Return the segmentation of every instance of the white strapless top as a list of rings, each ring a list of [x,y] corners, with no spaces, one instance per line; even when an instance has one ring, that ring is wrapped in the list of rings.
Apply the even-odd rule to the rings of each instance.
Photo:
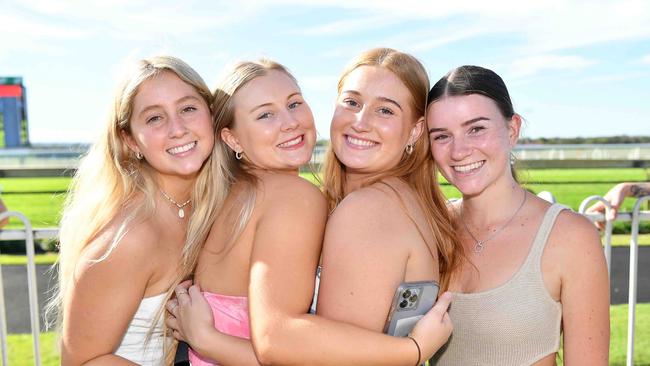
[[[140,365],[156,366],[164,364],[163,345],[164,347],[163,334],[163,326],[164,316],[161,316],[152,333],[148,342],[145,341],[155,315],[164,300],[166,293],[162,293],[154,296],[143,298],[123,338],[121,343],[114,354]]]

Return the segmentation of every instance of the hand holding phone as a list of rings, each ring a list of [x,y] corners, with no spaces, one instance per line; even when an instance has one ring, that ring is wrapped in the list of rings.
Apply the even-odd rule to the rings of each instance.
[[[419,319],[432,308],[436,300],[439,289],[439,285],[434,281],[421,281],[419,282],[406,282],[399,285],[395,293],[384,330],[386,334],[403,337],[408,336],[411,331]]]

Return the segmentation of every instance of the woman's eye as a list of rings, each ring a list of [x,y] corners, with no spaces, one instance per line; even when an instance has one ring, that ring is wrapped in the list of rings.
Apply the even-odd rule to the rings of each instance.
[[[437,135],[432,137],[432,139],[435,141],[443,141],[448,138],[448,135]]]
[[[394,115],[394,113],[390,108],[382,107],[378,110],[380,114],[390,115]]]
[[[485,129],[485,127],[481,126],[475,126],[470,129],[470,133],[477,133]]]
[[[360,104],[356,101],[352,99],[345,99],[344,98],[343,103],[351,107],[358,107],[359,105]]]
[[[193,106],[188,106],[184,108],[183,107],[182,112],[186,113],[187,112],[192,112],[197,110],[197,108]]]
[[[162,117],[158,115],[154,115],[156,116],[152,116],[146,119],[146,123],[153,123],[158,121],[162,119]]]
[[[272,114],[269,112],[265,112],[261,114],[257,117],[257,120],[266,119],[270,118]]]
[[[302,103],[303,102],[295,101],[297,102],[293,102],[289,104],[288,108],[290,109],[294,109],[301,105]]]

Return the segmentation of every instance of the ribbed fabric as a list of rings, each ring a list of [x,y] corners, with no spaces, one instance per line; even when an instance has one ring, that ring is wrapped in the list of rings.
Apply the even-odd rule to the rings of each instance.
[[[529,365],[559,350],[562,313],[561,303],[554,300],[546,289],[541,271],[541,259],[549,234],[558,215],[566,207],[555,203],[547,211],[535,237],[527,258],[512,278],[505,283],[493,289],[477,293],[454,293],[449,313],[455,328],[449,341],[432,359],[434,365],[488,366],[493,365]]]
[[[156,312],[161,306],[166,294],[164,293],[155,296],[143,298],[124,336],[120,345],[114,354],[122,357],[139,365],[149,365],[151,366],[164,364],[163,349],[164,344],[162,333],[163,317],[160,318],[150,338],[149,342],[145,342],[149,330]]]

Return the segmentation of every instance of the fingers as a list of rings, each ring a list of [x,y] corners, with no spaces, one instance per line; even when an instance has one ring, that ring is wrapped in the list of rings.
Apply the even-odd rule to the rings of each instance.
[[[178,308],[179,304],[177,299],[171,299],[167,302],[166,307],[167,311],[175,317],[178,317]]]
[[[611,221],[615,220],[617,213],[618,207],[612,207],[606,215],[606,220]]]
[[[174,291],[179,305],[185,305],[191,303],[190,297],[188,296],[188,292],[187,288],[182,285],[179,285],[175,287]]]
[[[165,322],[166,326],[172,330],[178,331],[180,325],[177,318],[173,316],[168,316],[165,318]]]
[[[193,281],[192,282],[191,278],[180,283],[178,286],[182,287],[186,289],[187,289],[192,285]]]
[[[188,293],[191,299],[193,300],[197,298],[201,298],[203,297],[201,293],[201,291],[198,285],[193,285],[188,289]]]
[[[438,300],[434,306],[433,305],[432,311],[435,311],[442,319],[445,315],[450,305],[452,298],[452,294],[449,292],[444,292],[438,299]]]
[[[602,212],[605,210],[605,207],[603,203],[601,202],[597,202],[597,203],[593,205],[586,210],[587,213]]]

